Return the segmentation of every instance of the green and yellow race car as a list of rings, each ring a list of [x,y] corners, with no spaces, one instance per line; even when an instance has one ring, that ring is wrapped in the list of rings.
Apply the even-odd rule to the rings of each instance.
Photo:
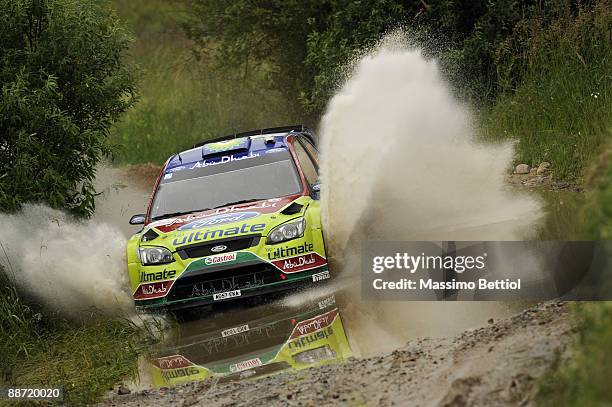
[[[220,382],[254,378],[277,373],[286,370],[301,370],[309,367],[342,362],[353,355],[343,323],[340,310],[333,296],[300,305],[296,308],[286,307],[281,304],[271,304],[247,309],[239,313],[203,320],[198,320],[176,326],[159,348],[152,350],[152,356],[148,361],[153,383],[158,387],[167,387],[188,382],[215,378]]]
[[[130,238],[127,245],[127,260],[132,292],[137,308],[151,310],[173,310],[240,299],[323,282],[330,278],[321,226],[319,199],[318,156],[313,133],[302,125],[251,131],[197,144],[192,149],[178,153],[167,160],[157,180],[146,214],[133,216],[129,223],[145,225],[142,230]]]

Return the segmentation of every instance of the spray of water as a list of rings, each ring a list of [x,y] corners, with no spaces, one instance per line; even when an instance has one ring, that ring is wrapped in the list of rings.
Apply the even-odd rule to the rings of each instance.
[[[125,240],[120,231],[105,223],[78,222],[71,219],[64,213],[39,205],[26,206],[19,215],[0,215],[0,225],[3,253],[2,266],[9,272],[20,287],[52,309],[65,315],[74,317],[93,309],[109,314],[130,309],[131,301],[129,294],[125,290],[128,285],[126,279],[124,255],[123,255]]]
[[[411,48],[400,32],[388,36],[373,50],[356,62],[346,82],[331,100],[320,127],[322,158],[321,168],[323,185],[322,210],[327,245],[334,269],[340,275],[336,282],[342,289],[341,295],[353,348],[357,354],[365,355],[389,351],[415,337],[447,335],[483,323],[491,316],[505,316],[513,311],[507,304],[499,303],[365,302],[361,300],[359,276],[361,244],[368,240],[514,240],[527,237],[541,214],[539,201],[508,189],[503,180],[511,162],[513,149],[511,144],[484,145],[475,141],[472,115],[469,110],[454,98],[435,61],[425,59],[419,49]],[[385,340],[371,340],[374,332]]]
[[[470,112],[453,97],[434,60],[425,60],[419,50],[406,47],[401,34],[393,34],[385,39],[380,46],[358,61],[351,76],[331,101],[321,123],[322,145],[322,178],[325,186],[322,198],[324,219],[327,232],[333,235],[332,255],[342,255],[350,239],[367,231],[368,238],[400,240],[510,240],[520,238],[533,223],[538,213],[539,205],[533,198],[511,195],[503,181],[503,175],[509,167],[513,152],[511,145],[482,145],[474,141],[473,121]]]
[[[133,316],[134,308],[130,293],[125,258],[126,237],[133,231],[124,227],[132,211],[142,210],[138,205],[143,206],[146,201],[145,189],[127,185],[122,179],[119,171],[104,167],[98,171],[97,188],[105,192],[98,202],[99,210],[91,220],[79,221],[64,213],[41,205],[26,205],[19,214],[0,214],[0,265],[20,289],[48,308],[68,318],[83,318],[93,311],[107,315],[129,317]]]

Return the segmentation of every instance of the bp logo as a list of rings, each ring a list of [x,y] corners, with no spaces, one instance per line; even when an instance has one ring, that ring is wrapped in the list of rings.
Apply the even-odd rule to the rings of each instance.
[[[228,213],[209,217],[197,220],[188,224],[182,226],[178,230],[190,230],[199,229],[216,226],[228,223],[238,222],[242,222],[247,220],[252,219],[260,215],[260,212],[239,212],[237,213]]]

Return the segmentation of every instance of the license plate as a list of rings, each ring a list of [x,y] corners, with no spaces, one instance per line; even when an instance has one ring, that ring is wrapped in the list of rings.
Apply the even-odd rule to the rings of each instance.
[[[222,331],[222,336],[223,338],[245,332],[249,331],[249,326],[250,325],[246,324],[241,326],[232,328]]]
[[[230,298],[239,297],[241,296],[241,291],[239,290],[234,290],[232,291],[228,291],[220,293],[217,293],[213,295],[213,299],[214,301],[226,299]]]
[[[330,278],[330,276],[329,271],[325,271],[323,272],[317,273],[312,275],[312,281],[315,282],[325,280]]]

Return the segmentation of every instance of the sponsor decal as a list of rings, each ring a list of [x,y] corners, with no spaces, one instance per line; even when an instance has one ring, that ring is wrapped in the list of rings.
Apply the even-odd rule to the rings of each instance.
[[[171,280],[169,281],[158,282],[150,283],[140,284],[136,290],[133,296],[135,300],[144,300],[149,299],[160,298],[166,296],[169,292],[175,280]]]
[[[327,260],[317,253],[312,253],[306,255],[298,256],[285,259],[272,261],[272,264],[282,271],[287,274],[295,273],[318,268],[327,264]],[[313,276],[313,281],[320,281],[314,279],[314,276],[318,276],[320,279],[329,278],[329,274],[326,278],[320,273]]]
[[[214,216],[210,216],[202,219],[197,220],[188,224],[182,226],[177,229],[179,230],[189,230],[200,229],[217,226],[223,224],[244,221],[254,218],[261,214],[258,212],[242,212],[238,213],[227,213]]]
[[[336,318],[338,314],[338,309],[335,309],[324,314],[299,322],[294,328],[289,338],[290,340],[305,335],[311,334],[322,329],[331,325]]]
[[[186,166],[181,165],[173,168],[168,169],[165,171],[169,172],[174,173],[172,172],[180,171],[186,169]]]
[[[211,248],[211,251],[216,253],[224,251],[227,249],[227,246],[223,245],[218,245]]]
[[[237,256],[236,251],[231,253],[214,255],[207,257],[203,260],[206,265],[212,265],[224,263],[229,262],[236,260]]]
[[[314,251],[314,246],[310,243],[306,242],[301,245],[292,247],[280,247],[273,250],[268,253],[268,259],[273,260],[282,258],[286,257],[295,256],[300,254],[304,254]]]
[[[224,156],[220,159],[213,159],[197,162],[189,168],[192,170],[198,168],[203,168],[216,165],[223,164],[236,161],[255,158],[261,156],[257,153],[253,153],[251,152],[245,155],[233,154],[228,156]]]
[[[162,271],[149,273],[141,272],[139,281],[142,283],[145,282],[152,282],[162,280],[166,280],[175,278],[176,274],[176,270],[171,270],[169,271],[165,269]]]
[[[174,229],[172,226],[188,223],[200,219],[215,215],[233,212],[237,212],[250,211],[254,210],[260,213],[270,213],[275,212],[278,208],[286,205],[295,200],[298,196],[293,196],[288,198],[273,198],[266,200],[245,204],[234,205],[226,207],[218,208],[200,213],[186,215],[181,217],[163,219],[153,222],[147,226],[149,228],[154,227],[158,228],[164,232]]]
[[[213,300],[216,301],[232,298],[239,297],[241,296],[241,291],[239,290],[232,290],[234,291],[229,291],[218,293],[213,294]]]
[[[328,270],[318,273],[312,275],[312,278],[313,282],[316,282],[328,279],[330,278],[330,275]]]
[[[318,302],[319,309],[323,309],[330,306],[335,304],[335,298],[336,297],[332,296]]]
[[[212,239],[237,235],[241,234],[262,232],[265,229],[266,225],[262,223],[253,225],[243,224],[240,226],[223,229],[209,229],[205,231],[201,231],[193,232],[188,235],[186,234],[181,237],[176,237],[172,243],[174,246],[178,246],[190,243]]]
[[[163,178],[165,180],[171,179],[173,174],[171,172],[166,174],[165,174]]]
[[[276,153],[281,152],[287,151],[287,149],[285,148],[271,148],[273,149],[266,150],[266,154]]]
[[[166,381],[173,379],[177,379],[192,376],[199,374],[199,369],[195,367],[189,367],[187,368],[183,368],[171,370],[165,370],[161,372],[162,378]]]
[[[203,150],[203,154],[207,154],[216,153],[237,149],[248,148],[250,144],[250,139],[245,137],[241,137],[212,143],[205,144],[202,148]]]
[[[242,276],[235,276],[228,278],[220,279],[193,284],[192,289],[191,297],[200,297],[214,295],[224,295],[228,292],[237,292],[238,294],[232,296],[240,296],[241,294],[240,290],[261,286],[265,284],[263,273],[254,273],[254,274]]]
[[[250,325],[246,324],[244,325],[232,328],[222,331],[222,336],[223,338],[234,335],[242,333],[249,331],[249,326]]]
[[[151,360],[151,363],[155,366],[161,369],[173,369],[189,367],[195,365],[182,355],[174,355],[172,356],[162,357]]]
[[[233,205],[228,207],[218,208],[215,210],[215,214],[219,214],[235,212],[249,210],[259,209],[276,208],[277,202],[281,199],[275,198],[276,199],[271,199],[257,203],[246,206],[237,206]]]
[[[254,358],[231,365],[230,366],[230,371],[233,373],[240,372],[245,370],[254,368],[260,366],[264,365],[263,364],[260,358]]]
[[[297,339],[288,342],[288,348],[291,350],[303,349],[312,345],[319,341],[327,339],[330,336],[334,334],[333,328],[329,325],[328,327],[313,333],[298,337]]]

